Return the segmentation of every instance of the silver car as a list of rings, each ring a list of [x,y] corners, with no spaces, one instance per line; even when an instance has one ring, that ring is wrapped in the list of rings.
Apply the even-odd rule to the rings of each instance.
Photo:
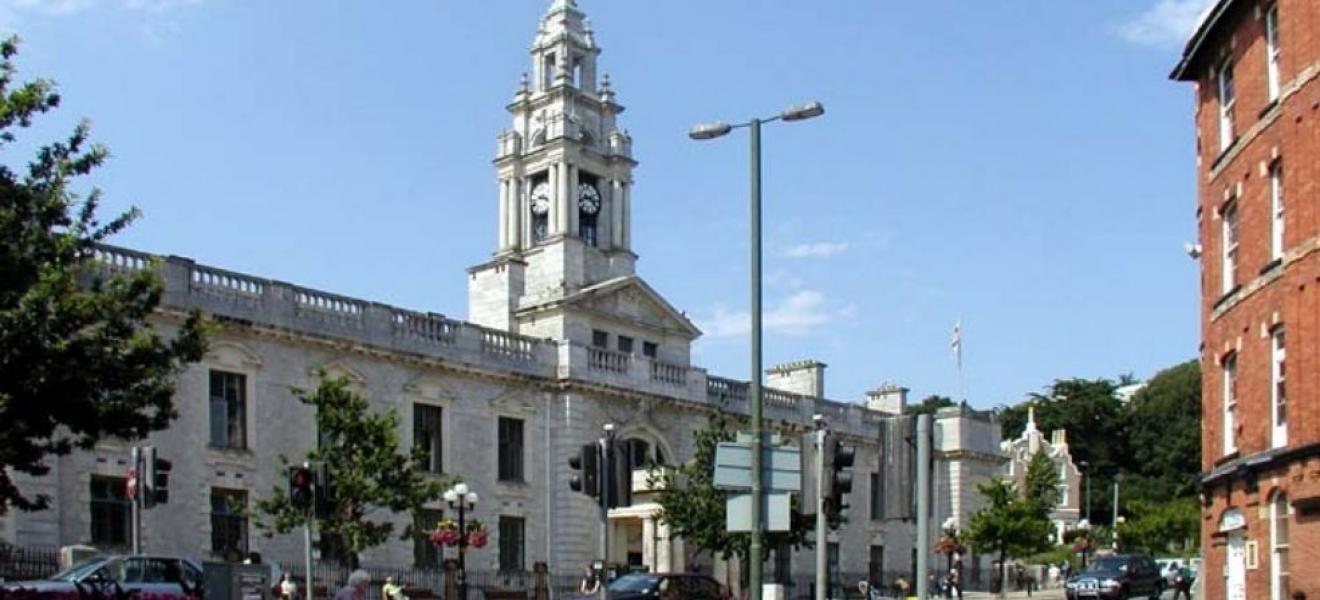
[[[100,556],[89,559],[42,580],[0,583],[0,588],[12,592],[28,592],[40,597],[75,597],[92,592],[100,592],[105,598],[123,595],[165,599],[196,599],[202,596],[203,574],[201,567],[190,560],[172,557],[171,556]]]

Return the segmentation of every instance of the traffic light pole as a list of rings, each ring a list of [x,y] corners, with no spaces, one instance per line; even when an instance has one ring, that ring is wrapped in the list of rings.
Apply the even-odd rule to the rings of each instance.
[[[608,592],[607,588],[609,568],[609,523],[608,514],[611,495],[613,491],[613,481],[615,474],[614,462],[613,424],[606,424],[605,429],[605,437],[599,440],[600,453],[598,482],[600,493],[599,501],[601,520],[599,539],[602,559],[602,567],[599,576],[599,588],[598,593],[600,600],[608,600]]]
[[[141,448],[134,446],[131,451],[131,459],[134,482],[134,493],[131,499],[131,548],[133,555],[142,554],[141,541],[142,501],[146,491],[144,472],[145,472]]]
[[[827,479],[830,475],[826,466],[825,450],[827,431],[823,428],[814,432],[815,442],[816,473],[815,514],[815,568],[816,572],[815,585],[815,600],[826,600],[828,592],[828,520],[826,511]]]
[[[918,598],[924,599],[929,597],[928,580],[930,551],[931,461],[931,417],[927,414],[917,415],[916,429],[917,441],[917,512],[917,566],[916,589]]]
[[[313,573],[312,533],[313,521],[313,510],[309,506],[305,513],[304,534],[304,555],[305,577],[305,597],[310,599],[315,597]],[[309,463],[304,462],[304,468],[310,468]]]

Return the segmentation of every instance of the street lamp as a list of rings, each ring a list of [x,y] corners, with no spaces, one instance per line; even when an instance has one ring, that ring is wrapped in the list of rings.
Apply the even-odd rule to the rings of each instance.
[[[750,175],[751,305],[750,309],[752,321],[751,378],[749,393],[749,408],[752,432],[751,455],[752,486],[751,490],[752,502],[751,514],[752,528],[748,554],[750,561],[748,572],[751,600],[761,600],[763,531],[762,524],[763,499],[762,448],[762,404],[761,389],[762,367],[762,300],[761,277],[762,272],[761,217],[761,159],[760,136],[762,124],[779,120],[790,122],[808,119],[824,114],[823,104],[814,101],[787,108],[779,114],[768,118],[753,118],[744,123],[730,124],[720,121],[714,123],[694,126],[688,133],[693,140],[710,140],[729,134],[733,128],[748,127],[750,134]]]
[[[953,559],[953,555],[959,551],[960,547],[958,536],[956,519],[951,515],[943,522],[942,527],[944,538],[940,543],[941,549],[946,555],[946,576],[952,572]]]
[[[459,538],[457,543],[458,553],[457,579],[460,599],[467,600],[467,585],[465,567],[465,556],[468,545],[468,538],[466,524],[466,514],[474,509],[479,500],[478,494],[468,488],[467,484],[460,482],[444,492],[442,498],[450,508],[458,512],[458,520]]]

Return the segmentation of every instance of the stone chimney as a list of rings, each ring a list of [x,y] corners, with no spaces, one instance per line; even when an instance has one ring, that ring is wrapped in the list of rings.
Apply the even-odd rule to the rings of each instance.
[[[768,379],[766,383],[768,387],[800,395],[820,398],[824,398],[824,370],[827,364],[811,359],[790,362],[774,366],[767,370]]]
[[[900,415],[905,411],[909,389],[896,384],[885,384],[866,393],[866,408],[873,411],[895,415]]]

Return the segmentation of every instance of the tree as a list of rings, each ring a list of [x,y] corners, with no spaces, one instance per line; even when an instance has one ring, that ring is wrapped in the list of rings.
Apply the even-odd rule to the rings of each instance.
[[[1181,498],[1158,502],[1133,499],[1125,504],[1130,515],[1119,528],[1119,540],[1124,549],[1144,551],[1159,554],[1175,551],[1185,551],[1195,546],[1199,534],[1200,508],[1194,498]]]
[[[1058,486],[1060,481],[1058,470],[1053,460],[1049,458],[1048,453],[1042,449],[1034,454],[1028,464],[1024,479],[1023,496],[1037,511],[1043,517],[1048,518],[1049,513],[1057,506],[1060,499]]]
[[[163,283],[153,267],[118,276],[107,276],[95,261],[96,245],[127,227],[139,213],[132,209],[102,224],[97,218],[100,190],[93,189],[84,198],[70,188],[76,178],[89,174],[107,158],[106,148],[89,143],[89,127],[85,122],[77,125],[67,140],[42,146],[22,174],[0,164],[0,424],[0,515],[11,506],[24,510],[41,510],[50,503],[47,495],[25,496],[11,477],[14,472],[40,476],[50,471],[46,458],[93,447],[105,437],[135,440],[166,427],[177,415],[173,400],[176,374],[188,363],[198,361],[206,351],[205,327],[197,311],[178,323],[169,342],[147,321],[161,302]],[[0,148],[12,145],[35,118],[58,107],[60,98],[51,82],[39,79],[14,86],[17,38],[0,41]]]
[[[998,478],[978,485],[978,490],[987,500],[987,506],[971,516],[966,538],[977,552],[996,554],[1002,569],[1008,558],[1029,555],[1049,548],[1053,529],[1049,521],[1040,514],[1036,505],[1018,494],[1011,482]],[[1004,581],[1001,569],[1000,581]]]
[[[957,406],[955,402],[948,397],[937,395],[932,395],[925,398],[917,404],[908,406],[905,412],[911,415],[928,414],[932,415],[941,408]]]
[[[1136,477],[1124,479],[1125,497],[1163,503],[1172,498],[1194,498],[1197,491],[1197,481],[1201,466],[1201,373],[1199,360],[1190,360],[1157,373],[1130,401],[1126,432],[1131,453],[1131,463],[1125,470]]]
[[[676,468],[651,472],[649,477],[652,487],[661,489],[656,502],[662,507],[658,518],[669,525],[674,534],[713,556],[718,556],[725,560],[736,557],[745,562],[749,554],[750,534],[726,532],[726,492],[713,486],[715,454],[719,443],[733,441],[735,437],[735,418],[722,411],[713,415],[705,428],[694,432],[694,454],[692,460]],[[777,548],[810,546],[807,536],[813,525],[793,511],[790,532],[767,532],[765,536],[765,552]]]
[[[378,414],[370,413],[367,399],[351,390],[345,378],[332,378],[321,373],[319,387],[313,392],[294,390],[300,401],[315,408],[319,445],[305,456],[308,462],[325,462],[329,467],[332,482],[329,497],[330,514],[315,520],[320,532],[322,556],[334,556],[352,568],[357,568],[359,552],[387,542],[394,529],[390,521],[370,518],[383,512],[391,515],[406,511],[413,516],[400,538],[409,539],[416,533],[411,525],[424,503],[438,498],[448,482],[423,473],[424,449],[414,448],[406,455],[399,451],[399,417],[394,410]],[[269,538],[274,532],[285,533],[304,524],[305,514],[290,503],[288,490],[277,484],[269,495],[256,502],[257,525]],[[280,461],[287,468],[289,460],[281,454]]]

